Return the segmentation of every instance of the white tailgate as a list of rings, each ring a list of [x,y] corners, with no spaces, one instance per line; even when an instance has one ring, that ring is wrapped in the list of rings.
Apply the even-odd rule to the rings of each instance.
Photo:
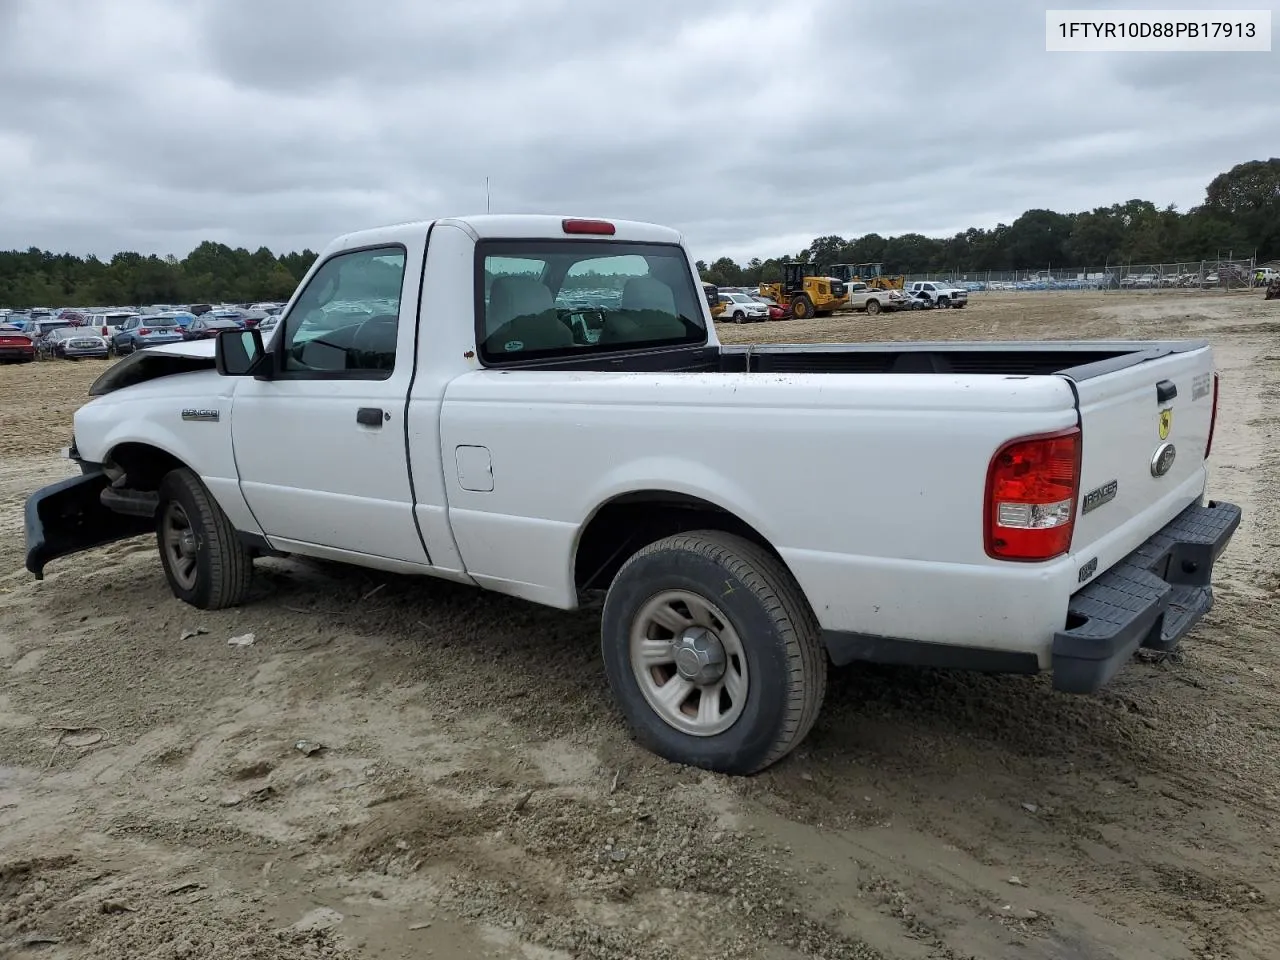
[[[1205,347],[1172,354],[1077,382],[1083,442],[1081,488],[1072,551],[1083,565],[1096,556],[1098,574],[1134,549],[1203,493],[1204,455],[1210,429],[1213,401],[1213,359],[1211,349]],[[1153,459],[1165,443],[1174,445],[1172,466],[1161,476],[1153,475]],[[1176,387],[1176,396],[1162,403],[1158,398],[1161,383]]]

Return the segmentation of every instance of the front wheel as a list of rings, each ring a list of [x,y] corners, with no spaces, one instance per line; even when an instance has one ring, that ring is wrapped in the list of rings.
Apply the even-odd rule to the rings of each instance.
[[[872,299],[867,301],[866,306],[866,312],[870,315],[875,315],[881,313],[881,307],[879,301],[874,299]]]
[[[160,484],[157,517],[157,540],[164,572],[175,597],[197,608],[213,610],[238,605],[247,597],[252,582],[253,568],[252,554],[242,543],[230,521],[210,494],[196,473],[185,467],[165,474]]]
[[[815,310],[813,302],[807,294],[801,294],[792,301],[792,313],[795,319],[808,319],[813,317]]]
[[[804,739],[818,715],[825,692],[827,663],[816,618],[792,576],[775,556],[750,540],[717,531],[698,531],[674,535],[643,548],[625,563],[609,588],[602,616],[602,648],[607,680],[619,706],[640,744],[667,760],[723,773],[748,775],[776,763]]]

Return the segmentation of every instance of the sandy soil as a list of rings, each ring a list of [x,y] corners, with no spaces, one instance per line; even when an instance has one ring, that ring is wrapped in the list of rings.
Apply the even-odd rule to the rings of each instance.
[[[723,327],[726,340],[783,340],[1207,336],[1214,342],[1225,378],[1211,489],[1245,506],[1245,523],[1221,565],[1218,607],[1175,657],[1136,661],[1098,698],[1055,695],[1043,680],[855,666],[835,673],[823,717],[797,755],[755,779],[725,779],[665,764],[633,746],[607,698],[591,614],[563,614],[449,585],[291,561],[261,561],[257,602],[236,611],[203,614],[170,598],[151,541],[132,541],[54,565],[40,584],[22,570],[21,507],[27,492],[68,472],[55,453],[68,439],[69,417],[103,364],[51,362],[0,371],[0,957],[105,958],[585,957],[594,958],[991,958],[1161,960],[1280,957],[1280,725],[1276,484],[1280,389],[1280,306],[1259,296],[977,295],[968,310]],[[226,642],[252,631],[251,647]]]

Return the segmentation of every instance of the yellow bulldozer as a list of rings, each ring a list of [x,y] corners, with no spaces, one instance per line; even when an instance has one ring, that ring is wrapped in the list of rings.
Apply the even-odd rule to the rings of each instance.
[[[758,295],[771,299],[784,308],[789,307],[792,316],[797,319],[807,319],[817,316],[829,315],[849,302],[848,287],[841,279],[826,275],[816,264],[788,262],[782,264],[782,278],[780,282],[760,283]]]
[[[889,276],[883,273],[883,263],[864,263],[862,264],[835,264],[824,267],[822,271],[847,283],[862,282],[870,288],[880,290],[904,289],[906,280],[904,275]]]

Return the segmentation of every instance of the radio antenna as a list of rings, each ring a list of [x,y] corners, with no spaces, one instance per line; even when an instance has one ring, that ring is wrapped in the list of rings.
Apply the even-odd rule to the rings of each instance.
[[[486,213],[490,213],[490,200],[489,177],[485,177],[486,208]]]

